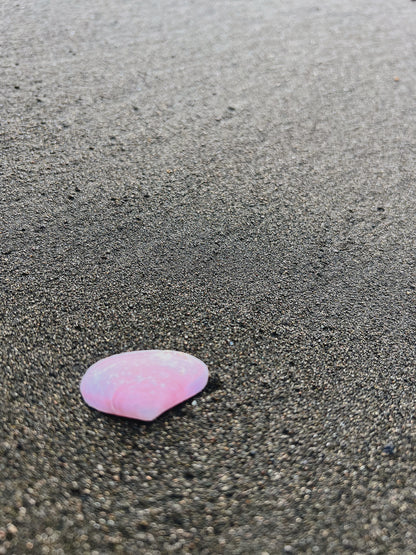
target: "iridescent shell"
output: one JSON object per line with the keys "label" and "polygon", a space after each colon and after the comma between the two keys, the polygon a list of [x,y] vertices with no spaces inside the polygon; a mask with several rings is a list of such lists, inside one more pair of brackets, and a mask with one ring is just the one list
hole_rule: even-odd
{"label": "iridescent shell", "polygon": [[147,421],[153,420],[167,410],[198,393],[206,386],[209,375],[207,366],[200,360],[193,356],[182,352],[163,350],[148,350],[122,353],[108,357],[97,362],[90,367],[82,378],[80,386],[81,393],[86,403],[99,411],[126,417]]}

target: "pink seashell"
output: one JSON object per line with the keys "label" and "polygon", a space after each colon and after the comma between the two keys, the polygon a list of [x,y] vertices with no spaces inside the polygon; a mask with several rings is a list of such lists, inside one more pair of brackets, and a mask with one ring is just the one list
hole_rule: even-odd
{"label": "pink seashell", "polygon": [[206,386],[209,374],[207,366],[194,356],[181,352],[165,350],[149,350],[122,353],[114,355],[101,360],[91,366],[83,376],[80,386],[81,393],[86,403],[92,407],[103,412],[147,421],[151,421],[167,410],[198,393]]}

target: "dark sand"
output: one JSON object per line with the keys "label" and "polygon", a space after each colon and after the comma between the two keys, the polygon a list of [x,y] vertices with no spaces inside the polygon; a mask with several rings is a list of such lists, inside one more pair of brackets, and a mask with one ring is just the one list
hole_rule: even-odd
{"label": "dark sand", "polygon": [[[315,1],[188,0],[4,1],[0,7],[0,256],[0,389],[0,553],[80,554],[133,553],[270,554],[287,553],[416,553],[416,431],[414,418],[416,402],[416,101],[416,3],[406,0],[331,0]],[[213,378],[195,404],[189,401],[150,424],[108,416],[87,408],[79,395],[79,381],[89,364],[119,351],[155,348],[188,351],[208,363]]]}

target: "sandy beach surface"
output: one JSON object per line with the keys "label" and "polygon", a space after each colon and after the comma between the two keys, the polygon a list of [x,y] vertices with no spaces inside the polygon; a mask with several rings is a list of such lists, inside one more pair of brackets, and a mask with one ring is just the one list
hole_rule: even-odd
{"label": "sandy beach surface", "polygon": [[[415,554],[416,550],[416,343],[416,42],[416,3],[409,0],[298,0],[178,0],[4,1],[0,12],[0,554],[49,554],[172,553],[273,555],[283,553]],[[147,424],[92,411],[78,392],[81,377],[91,364],[111,354],[140,349],[173,349],[190,353],[207,363],[212,377],[203,393]]]}

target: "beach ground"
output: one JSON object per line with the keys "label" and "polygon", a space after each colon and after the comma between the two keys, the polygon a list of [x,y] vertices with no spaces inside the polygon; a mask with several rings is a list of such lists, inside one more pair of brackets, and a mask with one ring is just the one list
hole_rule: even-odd
{"label": "beach ground", "polygon": [[[108,0],[57,2],[5,0],[0,8],[0,477],[0,553],[173,553],[230,554],[329,553],[411,554],[416,552],[415,404],[416,400],[416,214],[415,3],[409,0],[252,1],[169,0],[146,2]],[[113,353],[146,349],[172,349],[191,353],[207,363],[212,377],[203,393],[147,424],[93,411],[81,400],[80,379],[90,364]]]}

